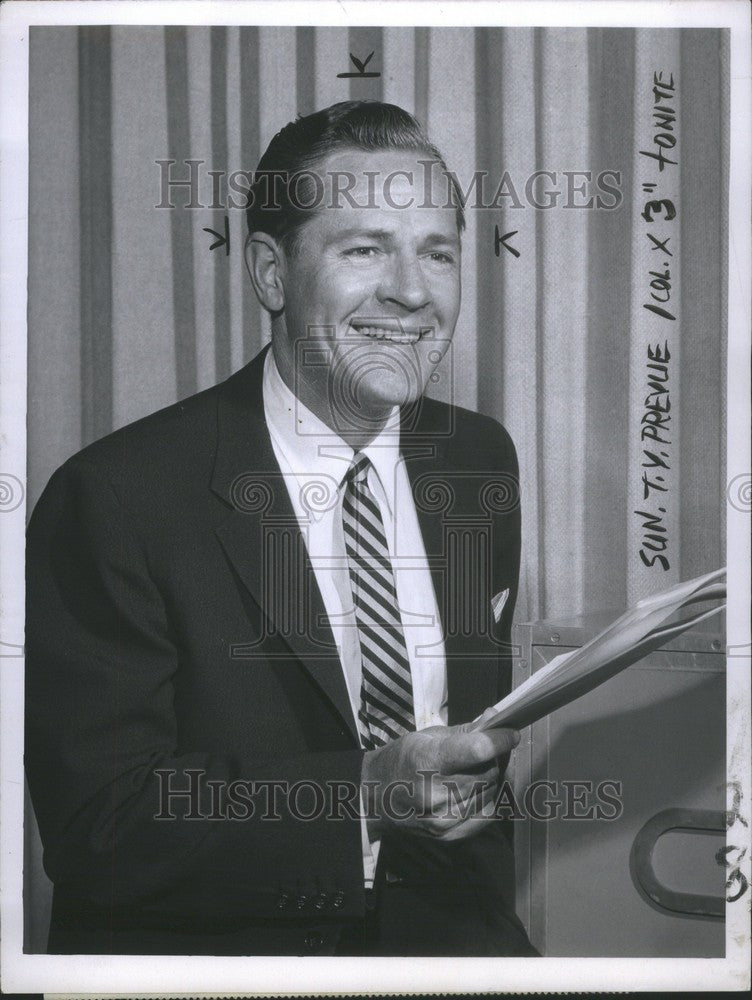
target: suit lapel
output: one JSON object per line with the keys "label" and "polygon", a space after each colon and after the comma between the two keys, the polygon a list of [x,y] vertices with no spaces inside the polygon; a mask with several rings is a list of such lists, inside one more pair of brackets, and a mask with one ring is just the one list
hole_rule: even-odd
{"label": "suit lapel", "polygon": [[[211,488],[232,510],[216,532],[232,567],[262,612],[263,625],[277,646],[280,639],[291,649],[333,705],[357,741],[357,733],[343,671],[322,598],[280,468],[275,457],[264,415],[262,389],[265,351],[223,385],[219,399],[217,448]],[[258,655],[267,655],[262,645]]]}

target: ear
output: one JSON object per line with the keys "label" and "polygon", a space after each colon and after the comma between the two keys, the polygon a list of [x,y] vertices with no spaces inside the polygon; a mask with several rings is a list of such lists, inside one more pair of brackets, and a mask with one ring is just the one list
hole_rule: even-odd
{"label": "ear", "polygon": [[276,240],[264,232],[254,232],[248,236],[245,246],[245,262],[255,292],[261,304],[272,314],[280,312],[284,306],[284,289],[281,276],[283,253]]}

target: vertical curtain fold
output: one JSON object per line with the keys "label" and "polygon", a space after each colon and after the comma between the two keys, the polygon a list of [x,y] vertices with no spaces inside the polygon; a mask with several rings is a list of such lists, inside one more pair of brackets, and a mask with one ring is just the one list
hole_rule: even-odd
{"label": "vertical curtain fold", "polygon": [[[215,317],[215,289],[216,251],[209,252],[207,235],[203,227],[215,228],[213,214],[200,209],[185,208],[190,202],[190,192],[181,187],[168,199],[180,208],[176,213],[188,216],[191,233],[191,252],[193,259],[193,294],[196,319],[196,353],[197,389],[204,389],[216,382]],[[211,101],[212,97],[211,76],[211,34],[208,28],[187,29],[188,84],[190,151],[189,159],[196,162],[196,173],[199,191],[196,201],[201,204],[211,204],[211,192],[206,183],[205,171],[212,169]],[[173,169],[177,178],[190,179],[192,167],[184,163],[176,150],[165,148],[163,157],[176,160]],[[167,98],[169,118],[178,112],[172,101],[172,94],[168,88]],[[180,255],[180,245],[173,247],[173,257]],[[251,113],[250,118],[255,121],[256,115]]]}
{"label": "vertical curtain fold", "polygon": [[[228,134],[226,81],[227,77],[227,39],[228,29],[223,27],[211,27],[211,126],[213,170],[225,171],[228,164]],[[218,381],[226,378],[232,373],[232,360],[230,318],[230,288],[228,267],[215,266],[214,272],[215,346],[215,376]],[[214,228],[221,234],[224,230],[226,178],[222,177],[217,184],[221,196],[218,202],[219,206],[214,213]]]}
{"label": "vertical curtain fold", "polygon": [[[79,39],[75,27],[59,33],[33,33],[30,49],[29,108],[30,115],[29,154],[31,167],[29,176],[28,381],[27,442],[28,456],[27,509],[32,509],[50,473],[83,444],[83,384],[90,393],[90,378],[82,379],[82,268],[83,258],[81,203],[87,199],[81,192],[81,144],[79,122]],[[91,314],[86,307],[87,324]]]}
{"label": "vertical curtain fold", "polygon": [[[587,247],[588,209],[557,207],[568,202],[562,196],[554,206],[538,210],[539,227],[537,252],[540,311],[539,318],[540,407],[538,416],[541,432],[539,451],[541,459],[539,504],[545,548],[538,556],[542,561],[543,617],[566,614],[573,601],[581,607],[584,582],[585,518],[584,490],[588,471],[585,466],[585,429],[587,402],[585,391],[586,321],[588,304]],[[588,99],[572,100],[572,94],[588,95],[586,29],[572,29],[564,33],[546,30],[540,32],[540,87],[537,110],[539,171],[546,187],[548,174],[557,175],[556,188],[562,187],[562,171],[583,169],[589,158]],[[548,205],[547,195],[541,195],[540,202]]]}
{"label": "vertical curtain fold", "polygon": [[431,29],[426,27],[415,27],[414,32],[414,84],[415,88],[414,99],[414,114],[421,123],[425,125],[428,123],[428,110],[430,79],[430,45]]}
{"label": "vertical curtain fold", "polygon": [[[478,212],[478,408],[503,422],[515,442],[519,457],[523,520],[523,562],[517,611],[523,621],[538,617],[542,606],[541,575],[537,572],[542,555],[539,494],[540,331],[538,293],[540,268],[536,261],[538,218],[525,204],[525,181],[537,169],[539,140],[536,125],[536,86],[540,61],[535,32],[527,29],[476,29],[477,58],[476,91],[484,105],[478,107],[477,166],[489,178],[485,203],[499,206]],[[521,256],[515,257],[495,242],[497,236],[511,235],[508,240]]]}
{"label": "vertical curtain fold", "polygon": [[385,27],[383,31],[383,100],[388,103],[396,104],[411,113],[415,113],[416,67],[414,58],[416,29],[409,27]]}
{"label": "vertical curtain fold", "polygon": [[[680,230],[680,274],[682,285],[692,293],[682,296],[681,361],[681,394],[677,419],[682,429],[679,454],[680,492],[683,499],[681,531],[687,542],[682,547],[680,565],[682,578],[700,574],[708,561],[704,549],[725,552],[725,526],[717,511],[725,502],[726,465],[725,444],[725,407],[721,407],[718,420],[708,420],[707,415],[718,410],[718,387],[723,385],[726,370],[725,311],[727,169],[727,117],[723,113],[725,94],[723,77],[727,31],[711,31],[688,31],[682,34],[679,74],[682,81],[682,104],[687,110],[680,122],[682,141],[682,212]],[[708,123],[716,122],[715,130],[708,135]],[[691,540],[703,538],[703,545],[693,544]],[[701,157],[693,151],[703,149]]]}
{"label": "vertical curtain fold", "polygon": [[231,185],[231,175],[240,168],[242,161],[242,131],[241,108],[238,101],[241,85],[241,60],[240,29],[236,27],[226,28],[227,52],[225,86],[225,97],[227,112],[227,169],[222,181],[224,212],[230,236],[230,254],[226,256],[228,279],[228,306],[229,316],[223,319],[227,323],[229,319],[230,357],[230,371],[237,371],[245,362],[244,330],[245,321],[243,288],[248,282],[243,254],[245,226],[245,220],[241,210],[230,207],[230,198],[237,199]]}
{"label": "vertical curtain fold", "polygon": [[619,126],[627,108],[632,109],[634,98],[634,31],[630,29],[599,29],[588,30],[588,59],[589,93],[598,97],[589,101],[590,150],[586,164],[579,165],[597,177],[604,171],[619,171],[625,201],[619,210],[599,209],[587,211],[587,256],[585,267],[588,299],[585,400],[588,430],[585,445],[585,468],[589,470],[585,485],[586,535],[583,607],[600,607],[605,593],[615,609],[625,606],[627,595],[624,565],[634,554],[627,547],[627,485],[629,473],[624,459],[632,427],[628,418],[628,400],[620,382],[629,369],[631,260],[631,233],[633,222],[627,200],[632,189],[632,129]]}
{"label": "vertical curtain fold", "polygon": [[113,429],[113,355],[112,332],[113,305],[112,264],[113,225],[112,182],[113,169],[111,67],[111,29],[105,25],[80,28],[78,51],[79,83],[78,89],[79,103],[80,227],[80,313],[81,442],[86,444],[108,433]]}
{"label": "vertical curtain fold", "polygon": [[[181,398],[197,391],[196,324],[194,289],[194,261],[191,211],[170,211],[172,247],[172,277],[177,397]],[[166,87],[169,104],[167,122],[169,151],[179,164],[191,158],[188,52],[187,29],[181,26],[170,26],[165,29]]]}
{"label": "vertical curtain fold", "polygon": [[[260,147],[258,106],[259,96],[259,29],[255,27],[241,27],[240,32],[240,91],[238,95],[239,107],[238,112],[241,134],[240,138],[242,151],[240,169],[251,173],[255,168],[263,151]],[[261,331],[261,317],[263,310],[244,271],[242,296],[243,302],[243,346],[245,363],[251,360],[262,346]],[[245,245],[247,230],[246,213],[242,209],[232,214],[239,216],[235,226],[238,233],[238,248]],[[315,34],[312,38],[314,50],[309,63],[311,75],[315,79]],[[235,200],[242,205],[244,199],[240,195]],[[247,178],[242,186],[250,184]]]}
{"label": "vertical curtain fold", "polygon": [[[165,38],[163,28],[112,26],[111,31],[111,112],[112,132],[109,186],[91,206],[96,218],[103,218],[112,210],[111,264],[112,310],[108,326],[102,319],[98,333],[103,345],[112,337],[113,425],[117,427],[174,401],[177,395],[176,343],[173,283],[173,255],[184,251],[172,243],[172,210],[154,208],[159,204],[159,172],[156,161],[165,158],[168,147],[168,122]],[[95,165],[105,174],[107,163]]]}
{"label": "vertical curtain fold", "polygon": [[[456,174],[463,191],[470,188],[476,168],[475,155],[476,108],[473,100],[467,100],[461,114],[457,113],[457,95],[476,93],[474,33],[465,29],[446,31],[430,28],[428,69],[430,82],[426,120],[429,135],[446,156],[449,169]],[[477,314],[476,243],[480,212],[470,210],[465,213],[466,227],[462,242],[462,304],[455,332],[448,354],[437,370],[438,379],[431,387],[431,396],[473,409],[477,408]],[[436,203],[445,203],[447,198],[446,183],[440,183],[436,172]],[[452,66],[452,73],[446,72],[446,66]]]}
{"label": "vertical curtain fold", "polygon": [[315,89],[316,67],[316,29],[310,26],[296,28],[297,71],[296,76],[297,109],[299,115],[304,116],[312,113],[316,110]]}

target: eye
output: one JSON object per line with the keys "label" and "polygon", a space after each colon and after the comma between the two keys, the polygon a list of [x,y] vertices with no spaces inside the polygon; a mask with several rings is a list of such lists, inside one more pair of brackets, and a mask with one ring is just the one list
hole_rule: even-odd
{"label": "eye", "polygon": [[344,251],[344,256],[351,258],[366,260],[374,258],[380,251],[378,247],[370,245],[352,247]]}
{"label": "eye", "polygon": [[454,264],[455,260],[454,256],[448,253],[437,251],[433,251],[428,256],[429,260],[436,263],[449,265]]}

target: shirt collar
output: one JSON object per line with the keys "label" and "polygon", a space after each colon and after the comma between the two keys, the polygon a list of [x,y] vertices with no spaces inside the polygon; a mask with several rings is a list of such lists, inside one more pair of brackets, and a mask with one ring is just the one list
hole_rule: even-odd
{"label": "shirt collar", "polygon": [[[299,400],[282,379],[270,348],[265,359],[263,378],[263,397],[265,416],[272,438],[280,448],[289,468],[286,472],[295,478],[299,487],[294,503],[297,515],[302,511],[306,518],[317,522],[335,501],[345,475],[352,462],[355,450]],[[395,406],[381,432],[361,452],[367,455],[373,467],[369,475],[369,485],[380,501],[385,502],[392,517],[395,509],[396,471],[399,461],[399,407]]]}

